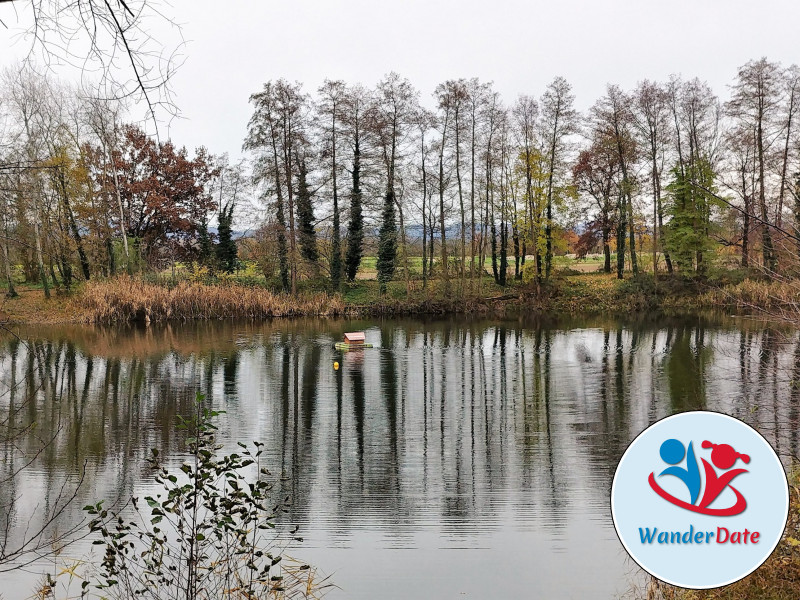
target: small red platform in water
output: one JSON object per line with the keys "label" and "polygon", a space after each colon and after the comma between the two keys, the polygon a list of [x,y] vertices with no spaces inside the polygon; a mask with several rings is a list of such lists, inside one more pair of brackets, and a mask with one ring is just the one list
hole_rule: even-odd
{"label": "small red platform in water", "polygon": [[344,334],[344,342],[351,345],[359,345],[365,343],[365,332],[349,332]]}

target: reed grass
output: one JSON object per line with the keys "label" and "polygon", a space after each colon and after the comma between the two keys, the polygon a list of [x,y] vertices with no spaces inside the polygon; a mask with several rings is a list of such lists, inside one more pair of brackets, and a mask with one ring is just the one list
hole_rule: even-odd
{"label": "reed grass", "polygon": [[710,290],[700,297],[700,304],[707,306],[728,306],[745,309],[783,309],[800,306],[800,283],[792,280],[767,281],[751,280],[745,280],[740,283]]}
{"label": "reed grass", "polygon": [[733,309],[791,323],[800,322],[800,281],[745,280],[740,283],[710,287],[675,278],[660,277],[657,286],[648,275],[618,281],[613,274],[592,274],[558,276],[540,289],[528,284],[502,288],[486,282],[476,289],[459,289],[455,280],[448,294],[441,281],[431,280],[423,291],[419,282],[412,282],[412,290],[406,290],[405,282],[391,281],[387,295],[379,295],[377,282],[369,281],[346,285],[341,294],[308,289],[295,296],[274,292],[264,287],[227,280],[214,283],[186,280],[171,286],[159,281],[123,276],[114,279],[86,282],[70,297],[59,297],[46,301],[38,290],[20,288],[20,298],[0,302],[0,322],[43,324],[77,322],[99,323],[154,322],[241,318],[248,319],[293,316],[391,316],[417,314],[501,314],[520,312],[550,315],[580,315],[652,313],[661,310],[677,313],[689,313],[702,309]]}
{"label": "reed grass", "polygon": [[234,285],[218,286],[187,282],[182,282],[172,289],[124,276],[112,280],[88,282],[74,301],[73,307],[80,321],[102,324],[137,321],[152,322],[175,320],[199,320],[237,318],[260,319],[274,317],[301,316],[336,316],[344,314],[345,306],[340,297],[322,293],[310,293],[293,297],[274,293],[266,289]]}

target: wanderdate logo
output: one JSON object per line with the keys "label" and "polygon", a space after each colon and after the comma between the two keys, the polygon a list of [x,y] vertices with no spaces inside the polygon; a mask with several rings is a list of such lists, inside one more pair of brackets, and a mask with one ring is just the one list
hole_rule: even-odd
{"label": "wanderdate logo", "polygon": [[654,423],[635,438],[621,458],[612,483],[611,506],[615,529],[625,549],[641,567],[659,579],[680,587],[705,589],[727,585],[751,573],[767,559],[780,540],[787,520],[789,501],[785,472],[772,447],[759,433],[741,421],[724,414],[705,411],[694,411],[671,416]]}
{"label": "wanderdate logo", "polygon": [[[670,503],[690,511],[708,515],[721,516],[733,516],[741,513],[746,509],[747,501],[740,491],[731,485],[733,479],[749,471],[742,468],[730,469],[739,460],[749,464],[750,460],[749,455],[737,452],[730,444],[715,444],[707,440],[703,441],[701,445],[702,449],[712,449],[710,456],[713,466],[706,459],[702,457],[703,473],[699,468],[692,441],[688,445],[688,451],[681,441],[673,438],[662,442],[660,449],[660,456],[665,463],[672,465],[660,472],[659,477],[667,475],[677,477],[686,487],[690,497],[689,502],[677,498],[664,490],[656,481],[655,473],[651,472],[648,478],[649,485],[657,494]],[[735,494],[736,503],[727,507],[713,508],[709,507],[728,488]],[[705,492],[700,496],[701,487]],[[685,466],[678,465],[685,461]]]}

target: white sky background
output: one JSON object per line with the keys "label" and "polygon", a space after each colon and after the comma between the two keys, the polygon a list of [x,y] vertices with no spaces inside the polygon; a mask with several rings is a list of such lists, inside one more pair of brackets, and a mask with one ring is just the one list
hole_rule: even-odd
{"label": "white sky background", "polygon": [[[640,79],[665,80],[673,73],[705,79],[723,99],[738,67],[748,60],[764,56],[787,65],[800,61],[800,3],[795,0],[570,0],[530,1],[374,0],[174,0],[163,10],[183,25],[186,61],[171,84],[183,119],[172,121],[168,133],[178,145],[209,147],[210,152],[239,156],[250,111],[248,97],[266,81],[282,77],[303,82],[307,92],[313,92],[327,78],[373,85],[386,73],[394,69],[417,86],[424,104],[432,105],[431,95],[436,85],[449,78],[474,77],[493,82],[507,104],[523,93],[539,97],[554,76],[563,75],[573,86],[578,108],[585,111],[603,92],[610,81],[630,90]],[[26,47],[12,32],[19,25],[9,5],[4,3],[0,16],[13,30],[0,30],[0,67],[12,62]]]}

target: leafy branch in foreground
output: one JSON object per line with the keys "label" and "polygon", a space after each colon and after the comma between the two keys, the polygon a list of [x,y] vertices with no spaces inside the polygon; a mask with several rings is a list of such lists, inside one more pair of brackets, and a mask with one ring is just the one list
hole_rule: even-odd
{"label": "leafy branch in foreground", "polygon": [[102,594],[115,598],[135,598],[202,600],[209,599],[317,598],[328,585],[315,581],[316,571],[305,564],[282,564],[282,552],[289,541],[298,541],[295,528],[286,539],[274,532],[276,516],[287,510],[289,497],[272,504],[273,488],[269,471],[262,464],[263,443],[254,442],[252,447],[239,443],[238,453],[220,455],[222,446],[216,442],[214,421],[221,413],[202,406],[203,396],[198,394],[198,411],[194,417],[180,420],[178,428],[187,431],[189,458],[175,473],[161,465],[158,451],[153,449],[149,461],[156,473],[155,479],[159,492],[144,498],[144,506],[135,498],[117,513],[104,509],[102,501],[84,508],[93,519],[89,528],[102,536],[94,544],[105,546],[105,554],[98,571],[98,587]]}

